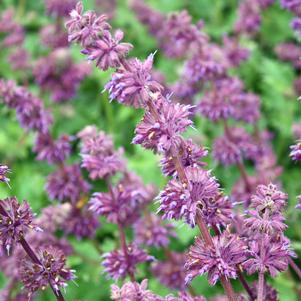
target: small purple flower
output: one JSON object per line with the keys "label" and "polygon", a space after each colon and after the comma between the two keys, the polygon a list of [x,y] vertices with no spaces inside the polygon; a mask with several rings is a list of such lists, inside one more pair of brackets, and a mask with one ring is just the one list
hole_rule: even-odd
{"label": "small purple flower", "polygon": [[231,201],[227,196],[223,196],[222,194],[218,194],[217,196],[211,199],[205,200],[200,207],[200,211],[204,219],[208,226],[226,227],[227,225],[231,224],[231,223],[233,219],[233,205]]}
{"label": "small purple flower", "polygon": [[137,108],[140,107],[145,107],[147,102],[150,101],[151,93],[161,92],[163,88],[160,84],[152,79],[151,73],[153,64],[153,60],[154,54],[150,54],[144,62],[139,61],[138,59],[134,59],[127,61],[126,65],[122,68],[118,69],[113,75],[110,82],[106,84],[105,89],[109,92],[111,101],[114,99],[123,104]]}
{"label": "small purple flower", "polygon": [[205,297],[201,296],[192,296],[188,293],[184,291],[178,293],[178,297],[168,296],[166,297],[166,301],[206,301]]}
{"label": "small purple flower", "polygon": [[191,114],[191,106],[187,105],[182,105],[178,103],[173,103],[166,99],[163,99],[160,105],[157,106],[158,112],[160,112],[159,116],[154,116],[153,112],[147,111],[141,121],[136,128],[135,133],[136,134],[133,140],[133,144],[140,144],[146,148],[161,152],[169,152],[172,148],[176,148],[182,143],[182,138],[179,134],[185,131],[187,127],[192,125],[194,123],[188,118]]}
{"label": "small purple flower", "polygon": [[184,267],[186,258],[184,254],[181,253],[171,252],[168,251],[168,258],[163,261],[157,261],[153,262],[151,266],[151,270],[153,274],[159,281],[161,283],[169,288],[173,289],[184,290],[186,286],[185,281],[186,272]]}
{"label": "small purple flower", "polygon": [[186,55],[188,51],[195,48],[200,47],[201,44],[207,40],[207,38],[199,29],[196,25],[192,24],[192,18],[186,10],[170,14],[162,23],[160,30],[157,33],[157,37],[159,41],[160,47],[164,52],[166,56],[173,58],[181,57]]}
{"label": "small purple flower", "polygon": [[153,260],[153,257],[148,255],[144,251],[139,249],[134,245],[128,245],[127,248],[127,254],[124,254],[123,250],[115,250],[110,252],[103,255],[104,260],[102,264],[104,266],[105,272],[107,272],[112,279],[117,280],[121,278],[125,278],[129,274],[134,274],[136,269],[136,265],[140,263]]}
{"label": "small purple flower", "polygon": [[61,287],[65,288],[68,284],[66,282],[75,279],[74,271],[69,269],[65,267],[66,261],[65,255],[58,249],[50,247],[44,250],[40,250],[38,256],[40,263],[35,263],[27,257],[20,262],[20,270],[21,278],[25,288],[31,293],[33,293],[50,285],[58,293]]}
{"label": "small purple flower", "polygon": [[96,40],[98,40],[100,35],[107,31],[111,28],[109,24],[105,21],[107,20],[107,15],[102,15],[98,17],[95,12],[89,11],[83,14],[83,6],[82,2],[77,2],[75,9],[72,10],[70,14],[70,19],[66,22],[66,26],[68,30],[68,38],[69,42],[73,41],[79,43],[84,46],[90,45],[92,43]]}
{"label": "small purple flower", "polygon": [[212,121],[216,121],[222,119],[226,119],[234,116],[235,108],[235,103],[234,99],[242,93],[243,88],[243,84],[239,79],[235,78],[222,78],[224,79],[217,80],[213,82],[213,88],[205,92],[202,99],[198,106],[198,111],[204,116]]}
{"label": "small purple flower", "polygon": [[68,166],[64,166],[48,176],[46,185],[46,189],[48,193],[50,198],[54,200],[56,199],[62,202],[65,201],[70,201],[75,204],[80,198],[81,193],[87,193],[90,187],[88,183],[83,179],[81,174],[80,167],[76,164]]}
{"label": "small purple flower", "polygon": [[127,282],[120,288],[115,284],[114,283],[111,287],[111,297],[113,300],[122,301],[136,301],[141,300],[146,301],[163,301],[163,299],[161,300],[161,298],[157,296],[149,290],[147,290],[148,283],[148,279],[144,279],[140,284],[136,282]]}
{"label": "small purple flower", "polygon": [[39,133],[36,140],[35,145],[33,149],[37,154],[37,159],[42,161],[46,161],[50,164],[54,164],[61,163],[69,156],[71,152],[70,137],[66,135],[61,135],[55,142],[49,133]]}
{"label": "small purple flower", "polygon": [[214,198],[218,193],[219,184],[216,182],[215,178],[211,176],[209,171],[206,171],[196,167],[187,167],[185,171],[188,183],[181,183],[179,180],[175,179],[170,180],[166,187],[160,194],[159,198],[160,202],[160,206],[159,210],[163,212],[163,219],[174,219],[178,220],[184,218],[187,223],[193,228],[195,225],[195,219],[198,206],[202,206],[203,203],[210,199]]}
{"label": "small purple flower", "polygon": [[251,206],[257,210],[262,211],[266,209],[270,210],[272,212],[276,212],[276,213],[282,210],[286,204],[288,196],[277,188],[277,186],[271,183],[268,185],[259,185],[256,190],[256,192],[251,198]]}
{"label": "small purple flower", "polygon": [[298,196],[297,197],[298,203],[295,208],[297,209],[301,209],[301,195],[300,195]]}
{"label": "small purple flower", "polygon": [[124,33],[120,30],[117,30],[113,38],[109,32],[105,32],[102,38],[97,40],[92,44],[87,46],[82,52],[84,54],[88,56],[87,59],[92,61],[96,60],[96,66],[102,70],[106,70],[110,67],[120,67],[121,61],[128,53],[132,49],[132,45],[128,43],[119,43],[123,38]]}
{"label": "small purple flower", "polygon": [[47,12],[49,15],[53,15],[61,17],[69,16],[68,15],[73,8],[74,8],[76,4],[76,0],[63,0],[65,1],[57,0],[46,0],[45,3]]}
{"label": "small purple flower", "polygon": [[301,18],[294,18],[291,23],[291,25],[292,29],[296,31],[299,36],[301,36]]}
{"label": "small purple flower", "polygon": [[[207,150],[200,146],[192,142],[192,138],[187,140],[182,140],[180,145],[179,146],[179,151],[181,155],[180,158],[184,167],[192,166],[199,167],[206,165],[206,163],[200,161],[203,157],[207,156],[208,152]],[[164,154],[164,156],[161,161],[162,171],[164,175],[169,176],[174,176],[177,174],[176,170],[172,156],[168,156],[168,154]]]}
{"label": "small purple flower", "polygon": [[139,245],[145,245],[149,247],[151,246],[159,248],[162,247],[167,247],[169,243],[169,237],[176,236],[173,225],[169,224],[164,224],[159,216],[149,213],[151,214],[147,214],[141,218],[134,224],[135,238],[135,242]]}
{"label": "small purple flower", "polygon": [[88,238],[94,238],[95,236],[96,231],[100,226],[99,219],[97,215],[89,210],[88,211],[86,207],[80,209],[76,208],[72,209],[69,214],[66,218],[63,224],[63,228],[66,233],[75,235],[77,239]]}
{"label": "small purple flower", "polygon": [[125,162],[122,156],[123,154],[123,149],[114,150],[114,146],[111,137],[100,131],[98,134],[96,127],[90,126],[86,126],[82,131],[78,133],[78,137],[81,139],[82,143],[81,150],[82,162],[81,166],[88,170],[91,179],[104,178],[110,175],[114,175],[115,173],[124,171],[125,167]]}
{"label": "small purple flower", "polygon": [[[288,266],[288,258],[287,249],[282,242],[272,242],[270,237],[268,235],[264,235],[258,240],[254,240],[250,242],[250,248],[249,253],[251,257],[245,261],[242,265],[245,270],[250,274],[257,272],[263,273],[268,272],[274,278],[278,273],[286,270]],[[260,247],[263,246],[263,248]]]}
{"label": "small purple flower", "polygon": [[195,245],[191,247],[187,256],[186,267],[187,271],[186,282],[189,282],[198,275],[202,275],[208,272],[208,280],[210,285],[215,285],[217,281],[220,277],[233,278],[237,277],[237,270],[236,266],[246,260],[246,247],[243,241],[237,236],[224,232],[222,235],[213,237],[213,246],[209,246],[201,238],[196,238]]}
{"label": "small purple flower", "polygon": [[9,170],[8,166],[0,164],[0,182],[3,182],[7,184],[8,186],[9,184],[10,179],[7,177],[7,173],[11,172],[10,171],[10,168]]}
{"label": "small purple flower", "polygon": [[290,151],[290,156],[292,159],[292,160],[296,161],[300,161],[301,159],[301,141],[296,141],[298,142],[294,145],[290,146],[291,152]]}
{"label": "small purple flower", "polygon": [[4,248],[5,248],[8,254],[15,242],[22,238],[24,234],[28,228],[38,231],[42,230],[33,223],[33,214],[29,205],[27,201],[23,201],[20,205],[16,197],[11,197],[1,200],[0,201],[0,239]]}
{"label": "small purple flower", "polygon": [[89,203],[90,205],[90,210],[98,214],[107,218],[109,222],[117,224],[118,223],[124,225],[129,225],[135,222],[139,217],[139,209],[140,205],[144,203],[144,198],[136,187],[127,186],[120,183],[117,187],[112,188],[111,192],[103,193],[105,192],[94,193]]}

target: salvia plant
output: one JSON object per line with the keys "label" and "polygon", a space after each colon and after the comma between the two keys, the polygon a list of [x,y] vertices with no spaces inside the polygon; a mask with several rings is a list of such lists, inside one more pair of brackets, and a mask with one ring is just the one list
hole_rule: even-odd
{"label": "salvia plant", "polygon": [[254,301],[301,300],[300,231],[298,211],[301,207],[300,167],[296,163],[301,160],[301,124],[296,121],[300,109],[297,100],[301,93],[300,61],[301,57],[301,1],[246,0],[238,1],[151,1],[135,0],[123,1],[103,0],[77,2],[73,0],[20,1],[14,6],[7,0],[0,7],[1,76],[0,81],[1,122],[0,143],[0,233],[1,301],[59,300],[87,301],[94,300],[141,301]]}

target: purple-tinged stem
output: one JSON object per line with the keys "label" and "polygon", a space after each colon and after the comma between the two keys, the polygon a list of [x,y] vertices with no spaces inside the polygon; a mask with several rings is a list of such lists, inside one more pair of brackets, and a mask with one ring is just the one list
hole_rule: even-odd
{"label": "purple-tinged stem", "polygon": [[264,301],[264,276],[264,272],[259,272],[258,285],[258,290],[257,301]]}
{"label": "purple-tinged stem", "polygon": [[[129,259],[128,248],[126,241],[126,236],[123,228],[121,224],[118,221],[117,226],[118,226],[119,236],[121,247],[126,258]],[[108,177],[107,176],[106,181],[107,185],[112,198],[113,202],[115,202],[115,194],[114,194],[112,186]],[[129,271],[129,275],[132,282],[136,282],[135,277],[133,273]]]}
{"label": "purple-tinged stem", "polygon": [[301,270],[298,266],[293,260],[290,256],[289,258],[289,264],[291,267],[293,269],[300,279],[301,279]]}

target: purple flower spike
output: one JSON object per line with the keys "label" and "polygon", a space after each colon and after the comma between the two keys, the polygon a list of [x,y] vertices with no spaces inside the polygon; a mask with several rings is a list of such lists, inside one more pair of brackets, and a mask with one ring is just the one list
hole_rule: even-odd
{"label": "purple flower spike", "polygon": [[35,263],[30,259],[26,257],[26,258],[20,261],[20,269],[21,279],[26,289],[31,294],[37,291],[46,287],[50,284],[54,291],[58,293],[61,287],[64,288],[68,285],[66,282],[75,279],[74,271],[69,269],[65,267],[66,259],[63,253],[58,249],[50,247],[45,250],[40,250],[38,254],[38,258],[41,264]]}
{"label": "purple flower spike", "polygon": [[123,38],[124,33],[120,30],[117,30],[115,34],[114,39],[109,32],[105,32],[104,36],[100,39],[97,40],[92,44],[86,47],[82,52],[84,54],[88,56],[88,60],[96,61],[96,66],[102,70],[106,70],[110,67],[120,67],[121,61],[128,53],[132,49],[132,45],[128,43],[119,43]]}
{"label": "purple flower spike", "polygon": [[7,184],[8,186],[9,184],[10,179],[8,178],[6,174],[10,172],[10,168],[9,170],[8,166],[0,164],[0,182],[3,182]]}
{"label": "purple flower spike", "polygon": [[66,135],[62,135],[57,141],[53,141],[49,133],[39,133],[36,140],[35,145],[33,150],[37,153],[37,160],[47,161],[49,165],[50,164],[54,164],[61,163],[69,156],[71,152],[70,137]]}
{"label": "purple flower spike", "polygon": [[160,92],[164,89],[159,83],[152,79],[151,71],[152,71],[153,60],[154,54],[150,54],[144,62],[142,62],[137,59],[133,59],[127,62],[124,68],[118,69],[116,73],[113,74],[111,81],[106,84],[105,89],[109,92],[110,96],[110,100],[116,99],[120,103],[137,108],[140,107],[145,107],[147,102],[149,101],[152,93]]}
{"label": "purple flower spike", "polygon": [[123,250],[115,250],[108,253],[104,254],[104,260],[102,264],[104,266],[105,270],[109,275],[112,279],[117,280],[121,278],[125,278],[129,274],[134,274],[136,270],[136,264],[140,263],[153,260],[153,257],[148,255],[144,251],[139,249],[134,245],[128,245],[127,248],[127,254],[124,254]]}
{"label": "purple flower spike", "polygon": [[172,179],[161,193],[159,197],[160,201],[160,209],[163,213],[163,219],[174,219],[178,220],[184,218],[187,223],[193,228],[195,225],[195,219],[198,206],[202,206],[202,203],[215,197],[218,193],[219,184],[216,182],[215,178],[210,175],[210,172],[194,167],[187,167],[185,170],[188,181],[189,182],[184,184],[176,179]]}
{"label": "purple flower spike", "polygon": [[135,133],[136,134],[133,140],[133,144],[140,144],[145,148],[160,152],[169,152],[173,148],[182,144],[182,138],[179,134],[185,131],[187,127],[192,125],[194,123],[189,118],[191,114],[191,106],[187,105],[181,105],[177,103],[173,103],[166,99],[159,98],[158,101],[161,101],[160,106],[158,103],[157,107],[160,112],[160,116],[154,116],[153,112],[147,111],[142,120],[136,128]]}
{"label": "purple flower spike", "polygon": [[11,249],[15,242],[22,238],[24,234],[28,228],[38,230],[36,231],[41,231],[41,229],[33,224],[33,214],[29,205],[26,201],[22,201],[21,205],[15,197],[11,197],[0,201],[0,239],[3,245],[9,254]]}
{"label": "purple flower spike", "polygon": [[187,271],[186,282],[189,282],[197,276],[208,272],[208,278],[209,284],[214,285],[220,277],[233,278],[237,278],[236,266],[246,260],[246,247],[244,243],[238,236],[229,234],[224,232],[221,236],[213,237],[213,246],[208,246],[201,238],[196,238],[195,245],[191,247],[187,257],[186,265]]}

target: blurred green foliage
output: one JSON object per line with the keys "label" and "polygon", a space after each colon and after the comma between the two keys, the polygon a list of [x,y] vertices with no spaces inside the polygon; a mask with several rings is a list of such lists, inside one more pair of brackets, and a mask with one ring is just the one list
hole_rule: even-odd
{"label": "blurred green foliage", "polygon": [[[277,60],[273,50],[277,43],[296,39],[289,26],[291,15],[280,8],[278,2],[264,13],[261,31],[252,41],[245,39],[242,43],[252,51],[251,58],[235,71],[243,80],[249,90],[259,94],[262,101],[262,116],[260,127],[266,127],[274,133],[273,145],[277,155],[279,164],[283,167],[284,172],[281,178],[285,191],[289,193],[289,202],[287,213],[289,228],[287,232],[296,248],[297,253],[301,254],[300,240],[301,236],[300,215],[294,208],[297,194],[301,194],[301,166],[293,163],[288,157],[289,147],[293,142],[292,124],[301,120],[301,107],[293,90],[292,83],[296,75],[291,65]],[[110,104],[106,93],[101,93],[110,76],[110,72],[101,72],[94,68],[93,72],[82,84],[76,96],[70,103],[52,106],[55,114],[54,137],[64,132],[74,135],[85,125],[94,124],[112,135],[117,146],[124,146],[129,166],[148,183],[153,182],[161,189],[165,182],[158,167],[158,158],[151,153],[130,144],[135,126],[142,116],[142,112],[121,106],[115,102]],[[14,113],[0,105],[0,162],[9,165],[12,170],[11,177],[12,190],[0,185],[0,198],[15,194],[20,199],[28,199],[35,212],[39,213],[40,209],[50,203],[44,189],[46,176],[54,169],[43,163],[37,162],[31,148],[35,139],[31,133],[27,134],[20,128]],[[88,301],[109,300],[109,286],[112,282],[105,278],[100,265],[100,256],[89,241],[70,239],[77,253],[69,258],[69,263],[77,272],[77,285],[70,283],[66,296],[67,301],[79,299]],[[238,0],[151,0],[146,2],[155,8],[166,13],[176,10],[187,9],[195,22],[202,18],[205,22],[205,30],[217,43],[225,33],[230,32],[235,19]],[[14,5],[19,22],[26,28],[25,47],[34,58],[47,54],[47,50],[40,44],[38,33],[40,27],[54,21],[45,15],[43,0],[1,0],[0,11]],[[150,53],[157,49],[156,41],[138,21],[125,0],[118,0],[116,15],[113,21],[113,28],[121,27],[125,32],[125,40],[131,42],[135,47],[131,55],[143,59]],[[218,126],[198,117],[195,121],[197,130],[188,133],[199,137],[205,146],[210,148],[213,138],[222,130]],[[301,300],[295,293],[301,286],[295,284],[286,273],[273,280],[280,293],[280,300],[289,301]],[[181,62],[167,59],[158,51],[155,66],[163,72],[169,82],[175,81],[182,66]],[[209,156],[208,163],[226,191],[230,191],[233,184],[238,179],[238,171],[234,168],[226,169],[215,165]],[[176,223],[179,238],[172,241],[171,248],[175,250],[184,250],[191,244],[197,232],[180,223]],[[96,235],[103,251],[113,250],[117,228],[105,222]],[[0,49],[0,77],[22,81],[23,74],[12,70],[7,60],[8,49]],[[197,293],[209,296],[218,292],[220,287],[211,290],[205,280],[199,278],[192,283]],[[162,295],[171,293],[156,280],[151,277],[150,288]],[[47,290],[39,295],[38,301],[53,300],[52,293]],[[84,60],[77,46],[71,46],[75,60],[79,61]],[[139,268],[138,279],[150,276],[145,265]],[[36,94],[40,94],[31,77],[29,87]],[[88,8],[94,8],[94,0],[85,0],[84,5]],[[49,95],[44,93],[41,97],[46,105],[50,105]],[[79,162],[79,156],[75,153],[70,160]],[[0,282],[4,286],[5,280],[1,275]]]}

